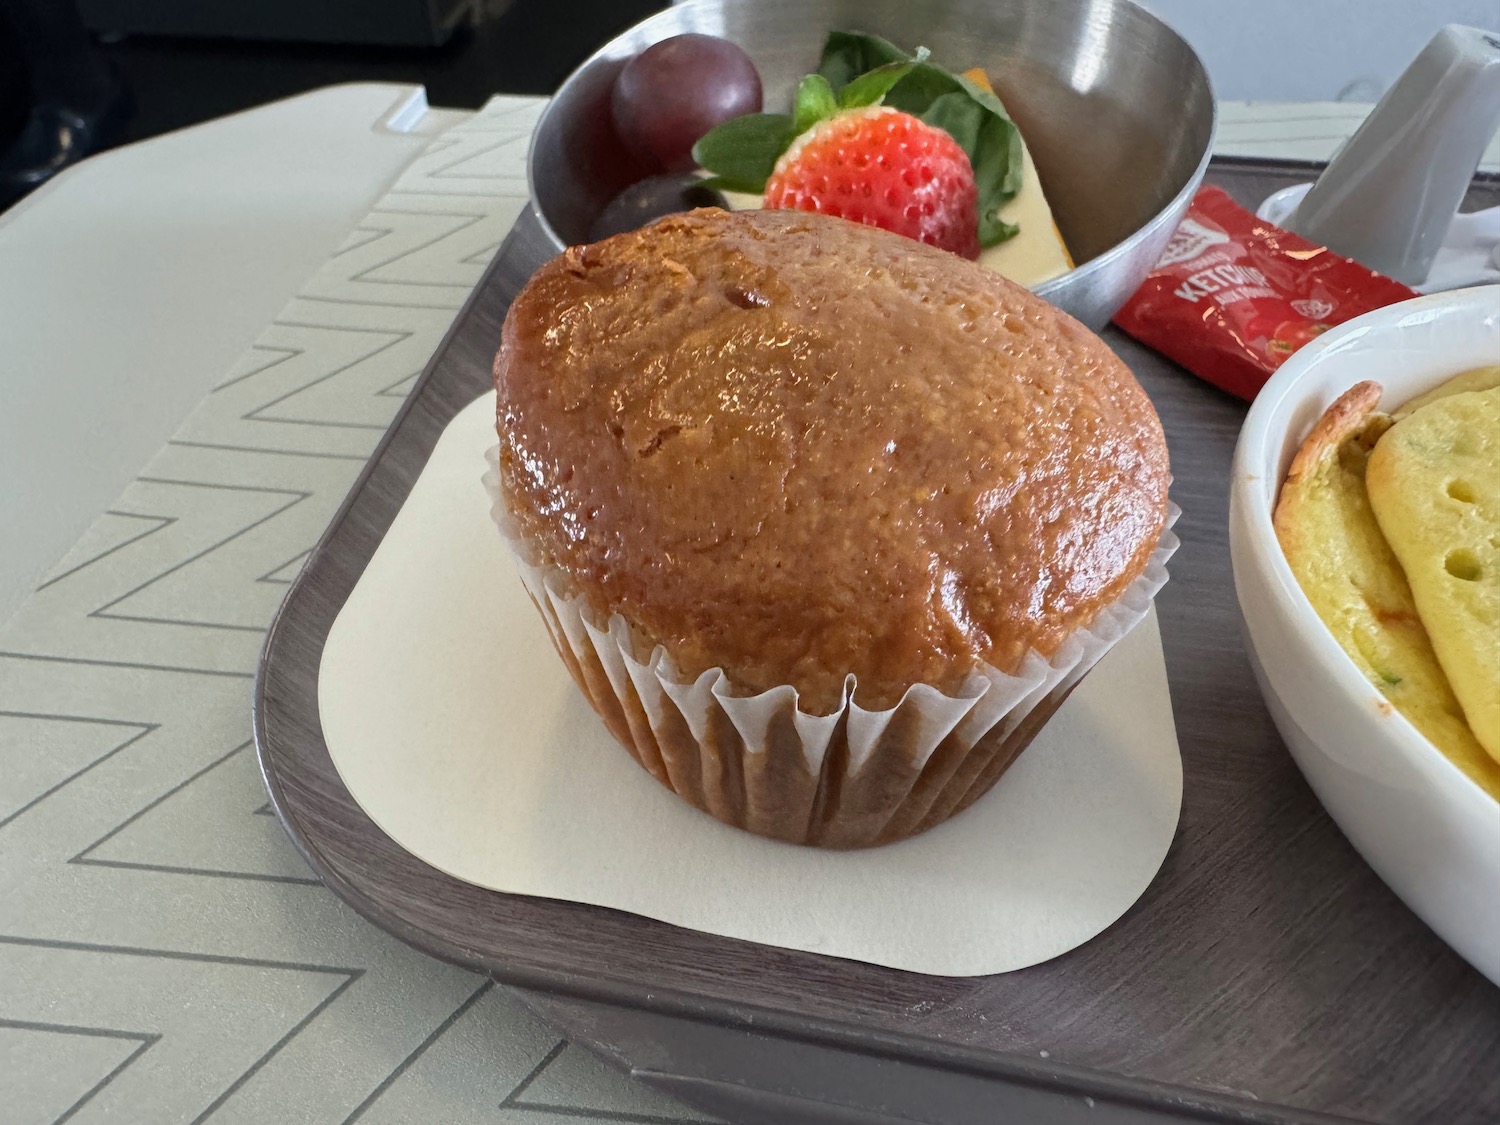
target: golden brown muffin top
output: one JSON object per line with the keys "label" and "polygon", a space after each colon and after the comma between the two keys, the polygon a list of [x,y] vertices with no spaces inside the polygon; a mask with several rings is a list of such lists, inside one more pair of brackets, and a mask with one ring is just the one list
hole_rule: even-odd
{"label": "golden brown muffin top", "polygon": [[893,234],[810,213],[699,210],[560,255],[541,269],[511,305],[495,365],[502,488],[524,538],[565,572],[601,621],[616,611],[690,675],[721,666],[737,689],[755,692],[788,682],[800,690],[803,710],[824,713],[838,705],[847,672],[858,676],[857,701],[869,708],[891,707],[913,682],[954,690],[979,661],[1012,672],[1032,647],[1049,655],[1142,573],[1167,519],[1168,457],[1158,417],[1130,371],[1097,336],[1051,305],[978,265]]}

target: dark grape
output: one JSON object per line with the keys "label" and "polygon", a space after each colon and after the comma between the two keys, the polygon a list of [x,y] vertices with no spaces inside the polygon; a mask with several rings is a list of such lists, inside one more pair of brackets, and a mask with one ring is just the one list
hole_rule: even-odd
{"label": "dark grape", "polygon": [[617,77],[612,95],[612,115],[619,137],[630,149],[653,158],[669,171],[685,171],[692,168],[691,148],[697,140],[715,126],[731,118],[762,109],[762,85],[754,64],[740,47],[720,38],[699,34],[684,34],[656,43],[629,61]]}
{"label": "dark grape", "polygon": [[667,175],[650,177],[627,187],[605,206],[590,228],[590,240],[597,240],[637,228],[666,215],[703,207],[727,207],[726,201],[718,192],[706,187],[694,176]]}

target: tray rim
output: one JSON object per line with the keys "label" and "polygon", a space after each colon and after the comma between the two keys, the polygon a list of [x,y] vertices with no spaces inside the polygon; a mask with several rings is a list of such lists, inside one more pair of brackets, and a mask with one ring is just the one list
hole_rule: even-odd
{"label": "tray rim", "polygon": [[[1074,1095],[1088,1095],[1104,1102],[1204,1120],[1266,1125],[1347,1125],[1360,1119],[1275,1104],[1213,1090],[1123,1075],[1112,1071],[970,1046],[918,1034],[875,1030],[839,1018],[795,1015],[784,1008],[698,994],[672,985],[646,989],[602,966],[597,973],[503,965],[444,936],[412,925],[366,894],[327,862],[289,806],[266,726],[268,671],[279,655],[290,607],[337,530],[346,520],[400,430],[406,425],[475,306],[504,267],[509,251],[541,236],[529,203],[459,311],[298,573],[267,630],[254,679],[252,725],[257,764],[278,821],[322,883],[371,922],[424,953],[521,988],[759,1033],[790,1040]],[[1294,159],[1213,156],[1212,171],[1316,177],[1324,163]],[[568,903],[580,911],[604,911],[675,931],[685,928],[611,908]],[[1500,173],[1478,173],[1474,185],[1500,186]],[[504,900],[534,897],[475,889]],[[756,947],[760,944],[706,935],[717,941]],[[804,953],[837,965],[843,959]],[[332,620],[320,624],[322,645]],[[341,783],[343,799],[358,807]]]}

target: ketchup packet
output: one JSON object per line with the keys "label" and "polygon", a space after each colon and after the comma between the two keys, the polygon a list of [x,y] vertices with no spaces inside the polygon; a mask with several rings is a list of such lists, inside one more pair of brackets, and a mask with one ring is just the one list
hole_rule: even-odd
{"label": "ketchup packet", "polygon": [[1262,220],[1238,205],[1221,189],[1207,186],[1197,193],[1184,219],[1152,273],[1114,319],[1121,329],[1219,388],[1249,401],[1276,369],[1298,348],[1331,327],[1371,310],[1416,296],[1411,288]]}

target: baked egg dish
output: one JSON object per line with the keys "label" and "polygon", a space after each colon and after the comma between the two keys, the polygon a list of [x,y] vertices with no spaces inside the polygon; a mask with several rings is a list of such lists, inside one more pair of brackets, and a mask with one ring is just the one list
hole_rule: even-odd
{"label": "baked egg dish", "polygon": [[1317,614],[1369,682],[1432,743],[1490,795],[1500,801],[1500,369],[1500,365],[1465,372],[1386,415],[1378,410],[1383,389],[1373,381],[1357,384],[1337,400],[1318,421],[1293,460],[1273,517],[1276,533],[1293,572]]}

